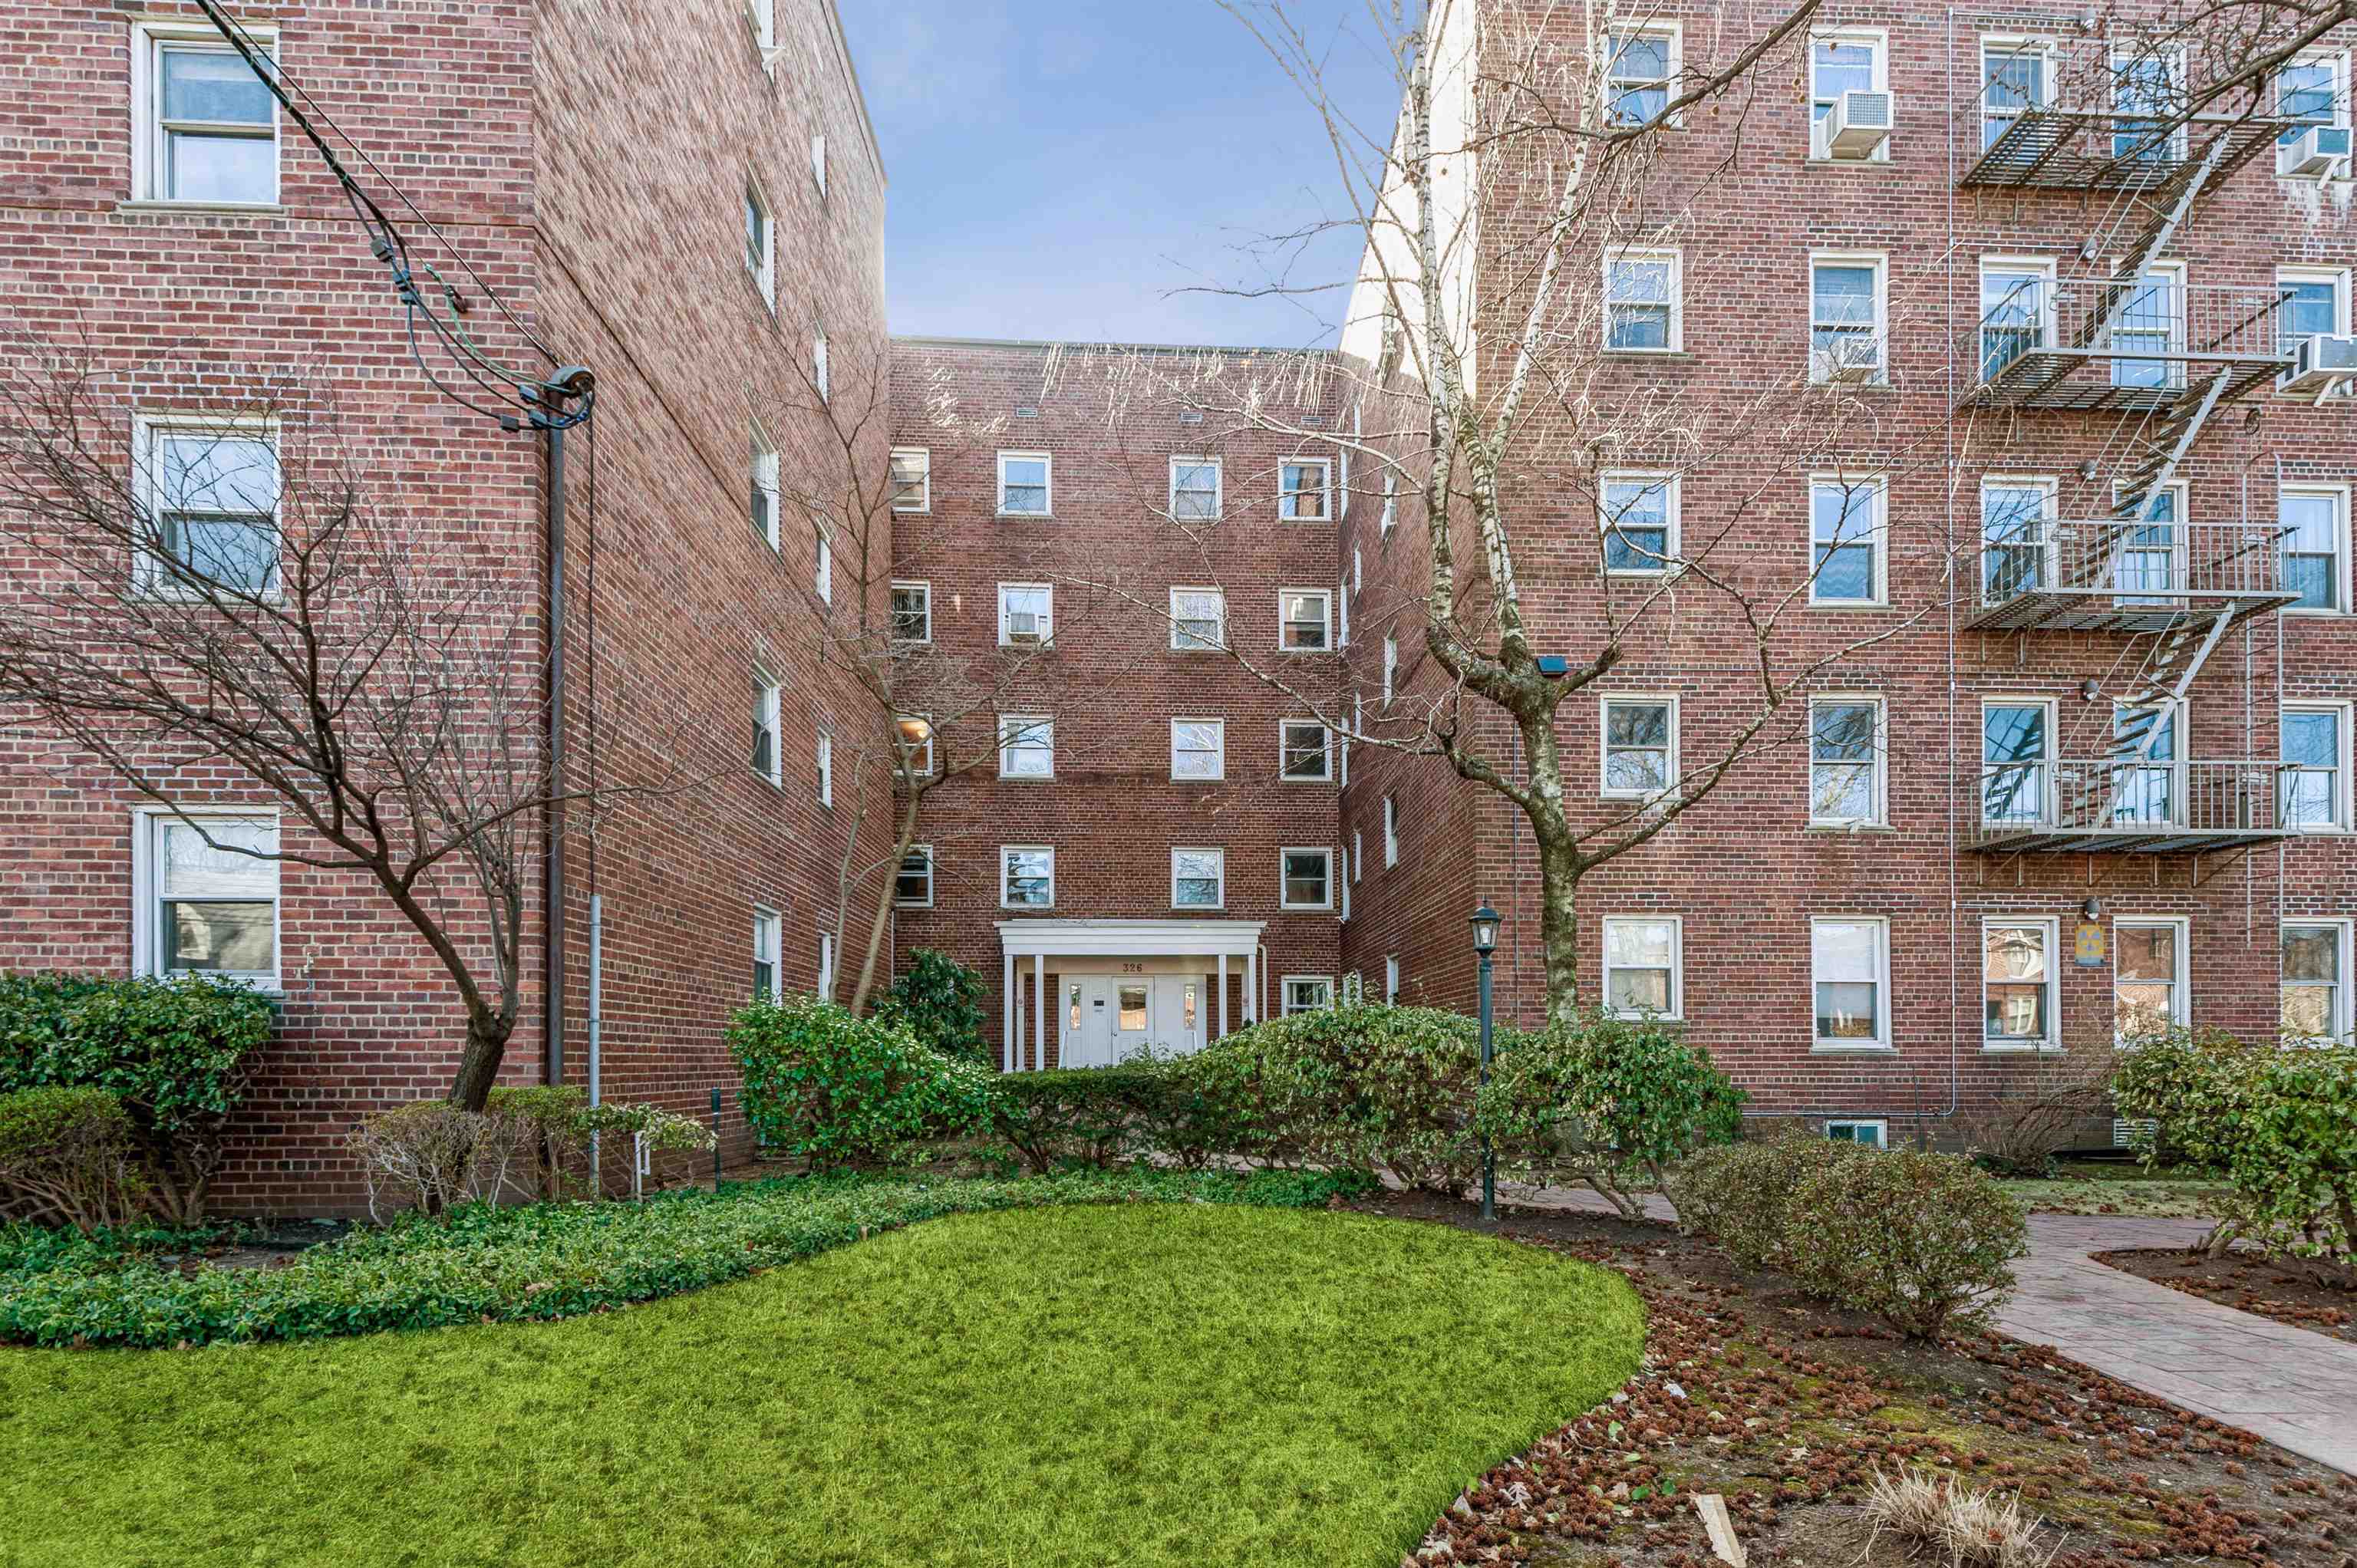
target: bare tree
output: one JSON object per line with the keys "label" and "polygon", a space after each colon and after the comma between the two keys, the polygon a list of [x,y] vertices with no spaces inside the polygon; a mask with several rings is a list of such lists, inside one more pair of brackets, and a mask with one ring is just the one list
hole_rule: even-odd
{"label": "bare tree", "polygon": [[[135,391],[164,372],[156,365],[102,366],[91,352],[17,334],[0,346],[0,536],[12,558],[12,587],[0,605],[0,702],[27,708],[61,740],[65,757],[91,757],[185,832],[184,846],[219,858],[293,864],[361,877],[418,932],[447,975],[468,1019],[448,1098],[479,1111],[495,1080],[522,1009],[527,908],[552,816],[582,832],[603,802],[677,785],[673,778],[611,784],[597,791],[554,788],[545,741],[544,614],[537,579],[488,560],[464,527],[427,525],[408,512],[397,453],[369,453],[327,391],[284,372],[208,369],[208,382],[251,390],[163,425],[134,424]],[[222,775],[260,790],[292,819],[292,832],[233,826],[190,801],[191,780]],[[231,926],[181,934],[201,951],[165,957],[232,972],[244,930]]]}

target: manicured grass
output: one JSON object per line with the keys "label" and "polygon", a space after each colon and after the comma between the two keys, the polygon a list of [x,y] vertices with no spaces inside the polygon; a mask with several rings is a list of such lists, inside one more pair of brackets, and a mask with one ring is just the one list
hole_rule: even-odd
{"label": "manicured grass", "polygon": [[1610,1391],[1638,1363],[1642,1308],[1620,1277],[1510,1243],[1444,1228],[1340,1213],[1186,1203],[1135,1203],[965,1214],[927,1221],[729,1284],[598,1316],[300,1343],[158,1351],[0,1349],[0,1562],[56,1568],[333,1565],[897,1565],[1216,1564],[1391,1568],[1467,1480]]}
{"label": "manicured grass", "polygon": [[2063,1163],[2054,1179],[2007,1179],[2001,1184],[2032,1212],[2159,1218],[2214,1218],[2233,1190],[2231,1183],[2175,1176],[2167,1170],[2152,1171],[2132,1163]]}

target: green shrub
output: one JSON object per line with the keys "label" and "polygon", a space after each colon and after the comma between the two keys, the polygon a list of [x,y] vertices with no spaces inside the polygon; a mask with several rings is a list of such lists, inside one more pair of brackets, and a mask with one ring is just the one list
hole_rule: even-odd
{"label": "green shrub", "polygon": [[1774,1138],[1705,1147],[1666,1172],[1663,1184],[1675,1207],[1682,1230],[1711,1239],[1738,1262],[1749,1268],[1787,1268],[1787,1240],[1803,1221],[1795,1197],[1803,1181],[1834,1165],[1872,1155],[1870,1147],[1834,1141],[1792,1127]]}
{"label": "green shrub", "polygon": [[270,1002],[246,986],[209,977],[122,980],[46,972],[0,976],[0,1092],[36,1087],[100,1088],[118,1096],[129,1122],[144,1179],[145,1200],[168,1223],[193,1224],[201,1218],[207,1184],[221,1158],[223,1129],[246,1087],[253,1057],[270,1036],[274,1018]]}
{"label": "green shrub", "polygon": [[1730,1140],[1739,1129],[1743,1093],[1703,1052],[1657,1019],[1618,1017],[1598,1010],[1583,1015],[1576,1028],[1536,1034],[1514,1033],[1495,1055],[1490,1086],[1480,1094],[1479,1125],[1492,1140],[1501,1165],[1542,1184],[1586,1183],[1628,1218],[1641,1218],[1644,1200],[1633,1188],[1641,1178],[1659,1185],[1665,1165],[1691,1153],[1700,1144]]}
{"label": "green shrub", "polygon": [[2238,1237],[2276,1252],[2311,1259],[2323,1267],[2357,1278],[2357,1047],[2252,1044],[2215,1031],[2176,1030],[2157,1035],[2121,1053],[2114,1085],[2119,1115],[2154,1122],[2158,1134],[2142,1150],[2148,1165],[2164,1146],[2181,1160],[2222,1174],[2233,1183],[2233,1196],[2211,1243],[2218,1251]]}
{"label": "green shrub", "polygon": [[0,1214],[12,1219],[64,1224],[84,1232],[125,1223],[131,1215],[137,1183],[132,1170],[134,1146],[130,1123],[118,1097],[102,1089],[50,1087],[0,1093]]}
{"label": "green shrub", "polygon": [[2010,1262],[2028,1254],[2028,1230],[2022,1206],[1990,1176],[1962,1156],[1909,1149],[1868,1151],[1824,1164],[1802,1178],[1791,1200],[1793,1222],[1785,1240],[1786,1269],[1813,1294],[1877,1315],[1907,1337],[1932,1340],[1956,1328],[1981,1327],[2016,1283]]}
{"label": "green shrub", "polygon": [[1348,1179],[1315,1173],[1131,1171],[1001,1180],[881,1179],[859,1176],[790,1178],[654,1194],[642,1204],[618,1202],[457,1207],[437,1221],[414,1213],[307,1251],[275,1269],[178,1268],[160,1262],[154,1238],[108,1239],[0,1227],[0,1341],[49,1346],[154,1346],[311,1338],[480,1322],[560,1319],[678,1294],[791,1262],[880,1231],[952,1213],[1086,1203],[1172,1201],[1316,1208],[1355,1187]]}
{"label": "green shrub", "polygon": [[989,1134],[1013,1159],[1037,1175],[1078,1166],[1110,1168],[1150,1148],[1149,1109],[1168,1090],[1173,1077],[1151,1059],[1109,1067],[1068,1069],[1008,1074],[995,1083],[989,1119]]}
{"label": "green shrub", "polygon": [[972,1060],[951,1058],[919,1042],[906,1025],[872,1018],[859,1019],[836,1004],[797,996],[754,1003],[734,1015],[726,1034],[729,1046],[744,1074],[743,1105],[756,1135],[766,1147],[807,1160],[817,1170],[915,1157],[927,1139],[963,1133],[984,1121],[990,1108],[994,1075]]}
{"label": "green shrub", "polygon": [[898,976],[872,1011],[883,1021],[905,1024],[920,1042],[943,1054],[991,1066],[989,1054],[982,1040],[984,981],[977,972],[937,950],[920,948],[913,952],[910,970]]}
{"label": "green shrub", "polygon": [[533,1168],[533,1189],[544,1198],[560,1199],[577,1187],[585,1188],[589,1131],[587,1092],[574,1086],[552,1085],[495,1086],[487,1097],[486,1112]]}

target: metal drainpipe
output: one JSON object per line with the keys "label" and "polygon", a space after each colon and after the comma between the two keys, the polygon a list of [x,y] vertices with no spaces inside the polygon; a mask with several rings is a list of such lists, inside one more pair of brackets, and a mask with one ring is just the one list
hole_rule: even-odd
{"label": "metal drainpipe", "polygon": [[[602,971],[602,895],[592,894],[589,909],[589,961],[587,1036],[587,1099],[593,1110],[601,1103]],[[593,1195],[602,1197],[602,1175],[600,1134],[593,1130],[590,1142]]]}
{"label": "metal drainpipe", "polygon": [[[591,389],[592,374],[581,367],[568,367],[551,380],[544,413],[533,416],[545,439],[547,481],[545,522],[548,542],[548,711],[546,721],[549,790],[552,801],[565,792],[565,430],[551,417],[563,414],[565,404]],[[566,890],[565,857],[558,807],[552,804],[545,812],[544,923],[545,952],[544,1006],[545,1025],[544,1080],[552,1086],[564,1080],[565,905]]]}

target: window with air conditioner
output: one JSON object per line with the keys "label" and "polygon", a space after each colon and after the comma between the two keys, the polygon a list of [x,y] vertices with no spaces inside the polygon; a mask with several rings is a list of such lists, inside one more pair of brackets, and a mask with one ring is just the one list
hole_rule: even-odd
{"label": "window with air conditioner", "polygon": [[2274,81],[2275,113],[2291,123],[2277,134],[2276,150],[2276,173],[2280,177],[2304,179],[2346,178],[2350,170],[2349,56],[2341,51],[2309,51],[2279,70]]}
{"label": "window with air conditioner", "polygon": [[1878,253],[1821,253],[1811,260],[1810,380],[1820,384],[1874,383],[1886,380],[1886,262]]}
{"label": "window with air conditioner", "polygon": [[1818,33],[1812,37],[1810,56],[1811,158],[1837,161],[1887,161],[1893,120],[1893,100],[1887,82],[1887,36],[1878,28]]}
{"label": "window with air conditioner", "polygon": [[1052,586],[1045,584],[1003,584],[999,585],[998,640],[1002,646],[1038,646],[1049,642],[1052,637]]}

